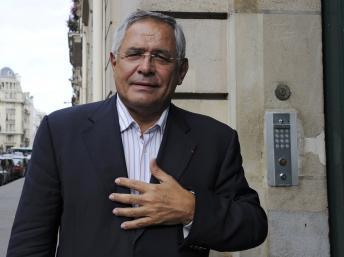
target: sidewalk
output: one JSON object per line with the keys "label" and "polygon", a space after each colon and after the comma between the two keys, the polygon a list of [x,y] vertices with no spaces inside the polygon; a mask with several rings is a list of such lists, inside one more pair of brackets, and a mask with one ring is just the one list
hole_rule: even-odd
{"label": "sidewalk", "polygon": [[0,256],[5,256],[8,244],[8,242],[12,225],[19,200],[23,185],[24,178],[22,178],[5,185],[0,186]]}

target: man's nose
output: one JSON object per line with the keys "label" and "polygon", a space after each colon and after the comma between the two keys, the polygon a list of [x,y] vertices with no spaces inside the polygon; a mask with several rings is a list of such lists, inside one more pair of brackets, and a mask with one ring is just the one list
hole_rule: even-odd
{"label": "man's nose", "polygon": [[155,71],[155,66],[153,62],[152,56],[150,55],[143,55],[140,63],[138,68],[138,72],[144,74],[153,74]]}

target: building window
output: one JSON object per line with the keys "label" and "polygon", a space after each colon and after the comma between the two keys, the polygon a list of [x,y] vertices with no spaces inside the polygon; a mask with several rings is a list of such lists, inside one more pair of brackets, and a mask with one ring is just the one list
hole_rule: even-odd
{"label": "building window", "polygon": [[12,140],[15,138],[11,135],[8,135],[7,138],[7,142],[11,143],[15,140]]}
{"label": "building window", "polygon": [[13,121],[9,121],[11,122],[7,122],[6,125],[6,131],[9,132],[14,132],[15,130],[15,122]]}
{"label": "building window", "polygon": [[6,121],[15,121],[15,113],[16,109],[14,108],[6,108]]}
{"label": "building window", "polygon": [[15,131],[15,113],[16,109],[14,108],[6,108],[6,131],[12,132]]}

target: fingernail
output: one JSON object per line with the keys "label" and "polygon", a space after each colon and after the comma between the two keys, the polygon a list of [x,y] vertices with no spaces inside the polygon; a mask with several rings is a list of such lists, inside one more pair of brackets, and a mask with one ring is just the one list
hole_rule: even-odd
{"label": "fingernail", "polygon": [[118,210],[116,208],[113,210],[113,214],[117,215],[118,214]]}
{"label": "fingernail", "polygon": [[121,226],[122,229],[125,229],[126,228],[126,224],[124,223],[122,223]]}
{"label": "fingernail", "polygon": [[120,178],[117,178],[115,181],[116,184],[119,184],[120,182]]}
{"label": "fingernail", "polygon": [[109,197],[110,200],[113,200],[114,199],[114,195],[112,194],[110,194]]}

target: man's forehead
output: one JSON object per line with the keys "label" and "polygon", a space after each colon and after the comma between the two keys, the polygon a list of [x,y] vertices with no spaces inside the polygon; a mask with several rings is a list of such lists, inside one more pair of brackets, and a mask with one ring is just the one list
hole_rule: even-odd
{"label": "man's forehead", "polygon": [[136,22],[130,25],[127,29],[124,37],[123,44],[127,47],[133,47],[138,46],[142,43],[148,43],[148,44],[152,43],[163,44],[166,46],[170,45],[171,46],[175,45],[175,38],[174,31],[171,25],[165,22],[159,21],[152,19],[145,19]]}
{"label": "man's forehead", "polygon": [[147,31],[141,31],[139,35],[147,40],[154,40],[158,35],[155,33],[154,33]]}

